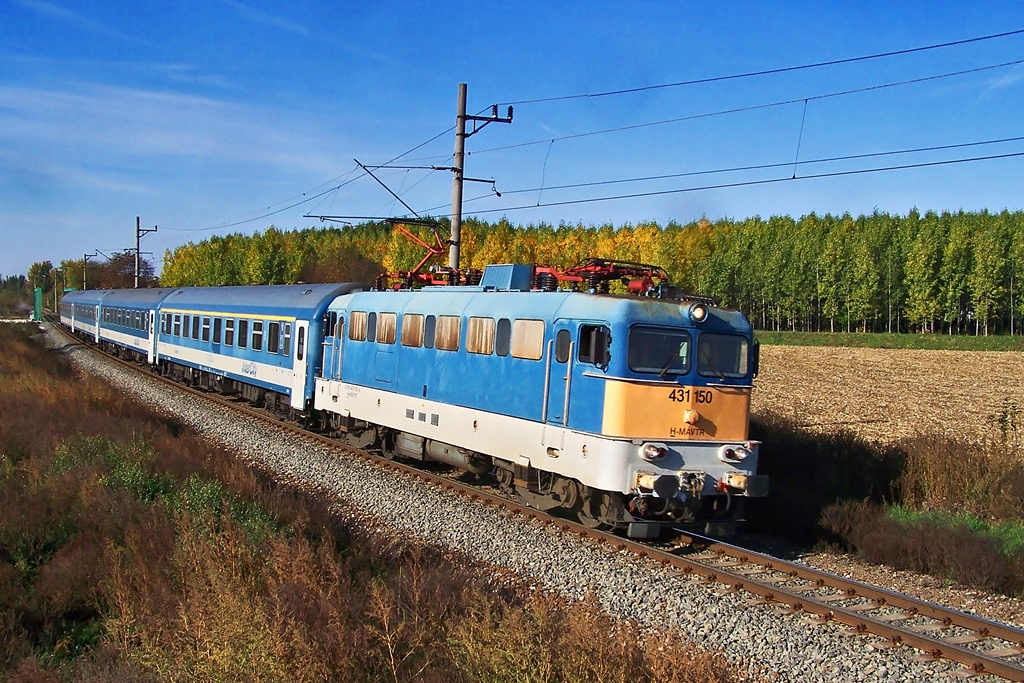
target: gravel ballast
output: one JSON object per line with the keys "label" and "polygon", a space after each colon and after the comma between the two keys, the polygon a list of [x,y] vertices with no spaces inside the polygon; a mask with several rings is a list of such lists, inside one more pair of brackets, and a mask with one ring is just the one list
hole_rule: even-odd
{"label": "gravel ballast", "polygon": [[54,330],[47,330],[50,344],[65,351],[73,364],[83,372],[98,375],[122,391],[177,419],[211,440],[239,453],[251,463],[284,479],[337,498],[370,525],[416,538],[510,571],[537,587],[577,599],[592,592],[611,615],[630,618],[655,628],[671,627],[695,645],[722,652],[744,665],[752,676],[794,681],[953,680],[959,665],[948,661],[914,662],[917,652],[908,648],[875,650],[879,637],[843,635],[840,624],[808,625],[806,615],[784,615],[777,608],[745,605],[752,597],[742,593],[715,594],[725,587],[692,583],[656,563],[602,547],[533,520],[511,516],[493,508],[479,507],[449,492],[358,458],[306,442],[301,443],[266,424],[245,420],[223,408],[164,386],[143,375],[127,370],[85,347],[70,344]]}

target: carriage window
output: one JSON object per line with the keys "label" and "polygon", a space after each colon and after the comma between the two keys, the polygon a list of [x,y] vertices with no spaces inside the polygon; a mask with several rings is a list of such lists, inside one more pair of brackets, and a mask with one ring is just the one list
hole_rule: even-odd
{"label": "carriage window", "polygon": [[690,335],[686,331],[643,327],[634,327],[629,334],[628,365],[633,371],[655,373],[662,377],[668,374],[684,374],[690,370]]}
{"label": "carriage window", "polygon": [[222,330],[223,319],[218,317],[213,319],[213,343],[218,344],[221,342],[221,338]]}
{"label": "carriage window", "polygon": [[254,320],[252,326],[252,338],[251,347],[253,351],[261,351],[263,338],[263,320]]}
{"label": "carriage window", "polygon": [[267,340],[267,353],[277,354],[279,350],[280,332],[280,323],[276,322],[270,322],[268,325]]}
{"label": "carriage window", "polygon": [[291,350],[291,341],[292,327],[291,323],[284,323],[283,328],[283,347],[282,352],[284,356],[290,356]]}
{"label": "carriage window", "polygon": [[191,319],[189,315],[182,315],[182,334],[183,338],[188,338],[189,336],[191,324],[190,323]]}
{"label": "carriage window", "polygon": [[582,325],[580,330],[578,358],[579,362],[593,364],[602,369],[607,367],[609,360],[610,331],[608,327],[603,325]]}
{"label": "carriage window", "polygon": [[736,335],[708,333],[702,333],[698,339],[697,352],[697,371],[703,376],[709,376],[723,378],[733,378],[746,376],[748,372],[748,342],[746,338]]}
{"label": "carriage window", "polygon": [[511,322],[508,318],[503,318],[498,320],[496,328],[495,345],[495,351],[498,356],[506,357],[509,353],[511,338]]}
{"label": "carriage window", "polygon": [[180,336],[181,330],[181,316],[178,314],[174,314],[174,319],[173,324],[174,330],[173,332],[174,336]]}
{"label": "carriage window", "polygon": [[402,318],[402,329],[401,342],[403,346],[418,347],[423,346],[424,326],[424,316],[421,314],[405,314]]}
{"label": "carriage window", "polygon": [[394,344],[396,339],[397,325],[397,313],[381,313],[379,315],[377,339],[378,343],[385,344]]}
{"label": "carriage window", "polygon": [[191,337],[198,340],[200,331],[200,316],[194,315],[192,317],[192,328]]}
{"label": "carriage window", "polygon": [[136,310],[133,314],[133,327],[137,330],[142,330],[141,321],[141,314]]}
{"label": "carriage window", "polygon": [[160,317],[161,323],[161,332],[164,334],[170,334],[171,329],[171,325],[170,316],[165,313],[161,313]]}
{"label": "carriage window", "polygon": [[436,332],[436,317],[433,315],[428,315],[425,320],[423,346],[426,348],[434,348]]}
{"label": "carriage window", "polygon": [[366,335],[366,340],[371,342],[376,341],[377,323],[377,315],[374,311],[367,314]]}
{"label": "carriage window", "polygon": [[467,324],[466,344],[466,348],[469,353],[489,355],[493,352],[494,348],[495,334],[495,320],[492,318],[474,317],[470,317]]}
{"label": "carriage window", "polygon": [[539,360],[543,355],[544,334],[545,330],[543,320],[517,319],[512,323],[511,348],[511,355],[516,358],[535,360]]}
{"label": "carriage window", "polygon": [[435,345],[438,350],[455,351],[459,349],[461,326],[461,317],[457,316],[438,316],[436,326],[435,340]]}
{"label": "carriage window", "polygon": [[235,319],[229,317],[225,322],[224,343],[228,346],[234,346]]}
{"label": "carriage window", "polygon": [[210,342],[210,333],[211,321],[210,317],[203,316],[202,321],[202,342]]}
{"label": "carriage window", "polygon": [[349,326],[349,339],[355,341],[364,341],[367,336],[367,320],[368,316],[366,312],[356,311],[351,314]]}
{"label": "carriage window", "polygon": [[243,349],[247,347],[249,326],[249,319],[239,319],[238,324],[238,347]]}
{"label": "carriage window", "polygon": [[305,327],[300,327],[298,331],[297,350],[296,354],[296,358],[298,361],[302,361],[304,356],[305,338]]}

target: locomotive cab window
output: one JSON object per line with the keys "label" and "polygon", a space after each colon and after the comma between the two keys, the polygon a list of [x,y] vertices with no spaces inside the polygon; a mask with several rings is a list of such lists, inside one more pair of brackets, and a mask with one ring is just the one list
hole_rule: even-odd
{"label": "locomotive cab window", "polygon": [[582,325],[580,329],[578,359],[582,363],[592,364],[602,369],[607,368],[610,358],[609,349],[611,338],[609,327],[602,325]]}
{"label": "locomotive cab window", "polygon": [[660,376],[684,374],[690,370],[690,352],[691,336],[684,330],[679,330],[645,327],[634,327],[629,331],[628,362],[630,369],[636,372],[655,373]]}
{"label": "locomotive cab window", "polygon": [[710,333],[702,333],[698,339],[697,352],[697,369],[699,374],[703,376],[717,377],[721,379],[745,377],[748,373],[748,342],[746,338],[737,335]]}

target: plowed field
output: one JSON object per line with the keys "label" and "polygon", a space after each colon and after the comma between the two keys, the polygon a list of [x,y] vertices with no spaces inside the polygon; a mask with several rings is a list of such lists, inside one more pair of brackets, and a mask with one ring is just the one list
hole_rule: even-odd
{"label": "plowed field", "polygon": [[921,433],[956,434],[973,441],[1000,436],[992,418],[1005,410],[1007,400],[1024,411],[1024,352],[979,352],[783,346],[761,346],[760,376],[754,382],[753,413],[773,411],[796,419],[799,424],[813,429],[830,430],[845,428],[873,441],[890,442]]}

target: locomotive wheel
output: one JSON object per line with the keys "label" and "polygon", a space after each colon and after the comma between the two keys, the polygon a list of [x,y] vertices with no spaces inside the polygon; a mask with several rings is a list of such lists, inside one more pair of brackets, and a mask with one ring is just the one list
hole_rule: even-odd
{"label": "locomotive wheel", "polygon": [[609,521],[610,513],[612,508],[610,498],[606,493],[585,488],[582,494],[583,498],[577,515],[581,524],[591,529],[606,530],[612,528],[613,524]]}

